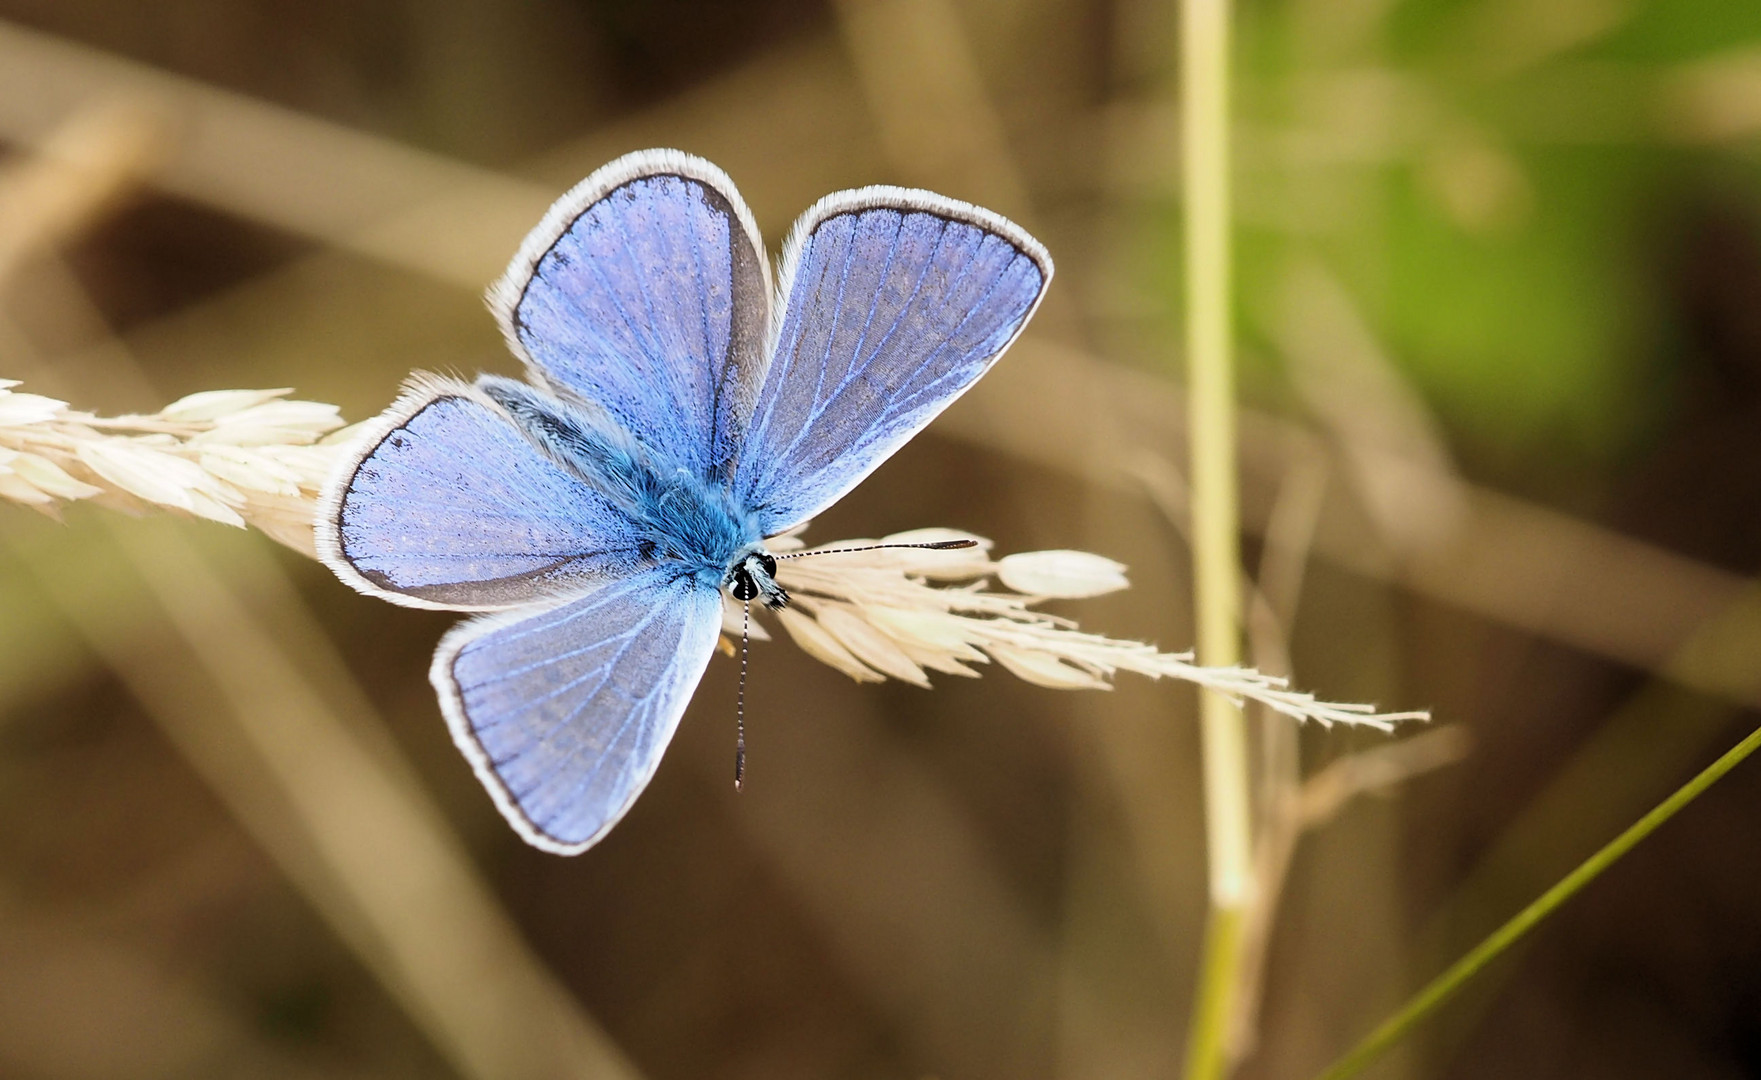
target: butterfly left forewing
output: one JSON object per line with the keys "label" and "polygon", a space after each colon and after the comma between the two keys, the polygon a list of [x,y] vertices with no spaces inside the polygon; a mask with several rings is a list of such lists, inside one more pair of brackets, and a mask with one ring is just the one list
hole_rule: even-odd
{"label": "butterfly left forewing", "polygon": [[443,377],[415,378],[394,406],[367,424],[324,488],[314,534],[319,557],[344,581],[362,592],[409,606],[462,610],[499,609],[548,599],[630,571],[640,562],[645,529],[575,472],[546,456],[480,388]]}
{"label": "butterfly left forewing", "polygon": [[625,813],[652,777],[714,648],[721,626],[721,598],[714,586],[659,566],[610,583],[592,593],[535,613],[530,610],[482,618],[456,626],[443,640],[430,671],[452,734],[508,821],[531,844],[559,854],[576,854],[595,844]]}
{"label": "butterfly left forewing", "polygon": [[775,330],[768,370],[735,468],[734,495],[740,503],[758,514],[764,534],[781,532],[813,516],[841,497],[975,383],[1020,333],[1044,294],[1053,266],[1043,247],[1018,226],[985,210],[929,193],[882,187],[839,193],[822,200],[799,221],[785,251],[782,280],[784,310]]}
{"label": "butterfly left forewing", "polygon": [[590,402],[657,454],[705,480],[721,481],[752,409],[762,372],[770,299],[769,267],[753,217],[727,174],[705,160],[676,151],[648,150],[627,155],[601,168],[560,198],[530,235],[488,298],[509,344],[540,380],[571,396]]}

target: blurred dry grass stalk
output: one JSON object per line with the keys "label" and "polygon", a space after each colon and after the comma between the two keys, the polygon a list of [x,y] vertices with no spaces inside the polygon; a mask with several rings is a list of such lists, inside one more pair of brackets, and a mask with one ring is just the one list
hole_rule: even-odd
{"label": "blurred dry grass stalk", "polygon": [[[1250,1057],[1260,1041],[1259,1022],[1272,933],[1283,901],[1286,879],[1300,839],[1329,822],[1351,798],[1386,792],[1418,776],[1463,759],[1472,747],[1466,729],[1453,723],[1387,745],[1340,756],[1312,776],[1303,777],[1296,727],[1283,716],[1261,706],[1256,727],[1258,750],[1251,876],[1255,887],[1242,913],[1240,969],[1226,1007],[1223,1053],[1231,1070]],[[1245,629],[1251,655],[1261,670],[1282,675],[1292,669],[1285,627],[1295,626],[1298,604],[1326,482],[1326,468],[1313,457],[1295,457],[1296,464],[1281,485],[1269,520],[1257,575],[1241,574],[1240,587],[1246,608]],[[1153,502],[1182,537],[1190,534],[1190,503],[1183,479],[1167,460],[1144,454],[1130,466]]]}

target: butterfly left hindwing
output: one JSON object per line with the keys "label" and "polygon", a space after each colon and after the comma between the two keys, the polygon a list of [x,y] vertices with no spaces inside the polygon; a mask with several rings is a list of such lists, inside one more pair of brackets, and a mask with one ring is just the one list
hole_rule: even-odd
{"label": "butterfly left hindwing", "polygon": [[621,818],[651,778],[710,657],[721,626],[720,591],[663,568],[652,568],[540,613],[492,616],[459,625],[445,637],[430,672],[455,740],[510,822],[533,845],[562,854],[575,854],[592,845]]}

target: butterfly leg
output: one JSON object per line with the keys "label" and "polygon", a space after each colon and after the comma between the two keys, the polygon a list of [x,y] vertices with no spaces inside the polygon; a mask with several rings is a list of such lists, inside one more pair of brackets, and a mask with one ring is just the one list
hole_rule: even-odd
{"label": "butterfly leg", "polygon": [[748,665],[750,613],[750,599],[742,602],[742,627],[739,681],[737,695],[737,732],[734,782],[736,791],[742,790],[746,752],[744,715],[745,695]]}

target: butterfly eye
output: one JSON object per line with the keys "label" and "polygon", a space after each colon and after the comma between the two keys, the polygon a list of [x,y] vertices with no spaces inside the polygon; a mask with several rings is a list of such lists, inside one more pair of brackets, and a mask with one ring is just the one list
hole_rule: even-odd
{"label": "butterfly eye", "polygon": [[777,564],[775,559],[769,554],[760,554],[758,557],[760,565],[766,575],[774,579],[777,573]]}
{"label": "butterfly eye", "polygon": [[745,568],[741,567],[734,571],[732,577],[731,592],[734,598],[741,601],[750,601],[758,597],[759,591],[757,583]]}

